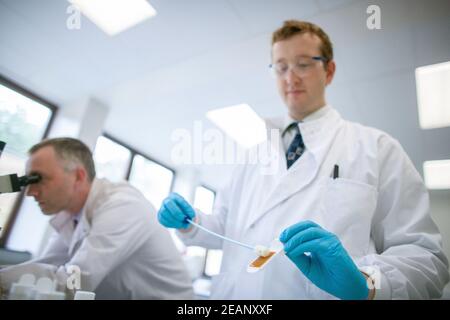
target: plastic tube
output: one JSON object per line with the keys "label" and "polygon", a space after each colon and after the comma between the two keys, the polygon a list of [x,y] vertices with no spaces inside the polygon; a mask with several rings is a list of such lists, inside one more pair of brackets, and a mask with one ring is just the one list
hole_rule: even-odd
{"label": "plastic tube", "polygon": [[189,219],[186,220],[191,224],[204,231],[213,235],[226,241],[227,241],[231,242],[235,244],[251,250],[254,251],[255,251],[255,247],[238,241],[232,239],[221,235],[214,232],[196,223]]}

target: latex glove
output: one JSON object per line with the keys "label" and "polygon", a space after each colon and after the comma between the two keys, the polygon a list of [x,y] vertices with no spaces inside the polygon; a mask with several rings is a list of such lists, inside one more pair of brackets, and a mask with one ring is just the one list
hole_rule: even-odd
{"label": "latex glove", "polygon": [[190,227],[189,222],[188,224],[187,219],[193,220],[195,217],[195,211],[189,203],[182,197],[176,193],[171,193],[163,202],[161,207],[158,213],[158,219],[161,224],[166,227],[171,228],[182,229],[186,229]]}
{"label": "latex glove", "polygon": [[[309,221],[305,221],[293,225],[282,232],[280,236],[280,240],[284,245],[284,249],[288,257],[303,273],[306,277],[318,287],[327,292],[341,299],[368,299],[369,291],[365,277],[359,270],[337,237],[333,234],[325,230],[314,222]],[[305,255],[308,251],[311,254]]]}

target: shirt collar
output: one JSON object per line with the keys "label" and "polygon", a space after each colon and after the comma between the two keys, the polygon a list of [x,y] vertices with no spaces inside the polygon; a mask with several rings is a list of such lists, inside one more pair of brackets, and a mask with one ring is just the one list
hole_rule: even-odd
{"label": "shirt collar", "polygon": [[61,233],[65,227],[67,225],[73,221],[73,215],[66,211],[61,211],[51,218],[49,222],[52,227],[54,228],[56,232]]}
{"label": "shirt collar", "polygon": [[83,210],[80,211],[80,212],[73,216],[73,218],[72,218],[74,222],[78,223],[80,221]]}
{"label": "shirt collar", "polygon": [[74,221],[78,223],[83,219],[87,221],[85,212],[87,208],[89,208],[93,198],[95,197],[95,192],[97,191],[98,179],[95,178],[93,182],[87,199],[83,207],[80,212],[75,215],[68,212],[64,210],[58,213],[50,219],[50,224],[59,234],[63,230],[66,225],[70,223],[72,226]]}
{"label": "shirt collar", "polygon": [[307,121],[298,123],[299,127],[303,140],[308,150],[310,150],[313,154],[317,154],[323,147],[328,141],[334,137],[336,131],[342,123],[342,119],[340,115],[334,108],[330,107],[320,118],[314,119],[310,119]]}
{"label": "shirt collar", "polygon": [[[302,138],[307,150],[312,153],[314,157],[320,157],[323,151],[324,146],[326,146],[327,142],[334,136],[336,131],[343,121],[339,113],[331,105],[327,105],[326,108],[324,107],[316,111],[315,114],[311,114],[306,120],[307,121],[298,122],[298,126],[302,136]],[[272,122],[273,127],[286,130],[292,122],[289,123],[289,119],[294,122],[296,122],[295,120],[287,116],[279,118],[279,122]],[[284,135],[284,131],[283,133],[282,138]],[[318,113],[317,111],[322,111]]]}
{"label": "shirt collar", "polygon": [[288,114],[284,117],[283,128],[282,136],[286,135],[285,134],[293,123],[307,123],[321,118],[324,116],[332,109],[330,105],[325,105],[322,107],[310,114],[301,121],[296,120],[294,119]]}

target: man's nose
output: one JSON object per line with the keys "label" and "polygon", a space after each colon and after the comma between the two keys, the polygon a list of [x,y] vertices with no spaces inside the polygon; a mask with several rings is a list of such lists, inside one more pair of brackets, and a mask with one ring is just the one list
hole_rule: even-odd
{"label": "man's nose", "polygon": [[289,67],[287,71],[286,72],[285,76],[285,80],[287,84],[293,84],[297,83],[301,81],[301,78],[297,75],[293,69],[294,68]]}

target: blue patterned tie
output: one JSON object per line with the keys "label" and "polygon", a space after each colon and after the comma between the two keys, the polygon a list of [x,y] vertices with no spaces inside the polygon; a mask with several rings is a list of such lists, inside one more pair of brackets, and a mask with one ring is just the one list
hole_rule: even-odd
{"label": "blue patterned tie", "polygon": [[293,164],[294,164],[296,160],[300,158],[303,153],[305,149],[305,147],[299,128],[297,122],[295,125],[296,134],[286,153],[287,165],[288,170]]}

